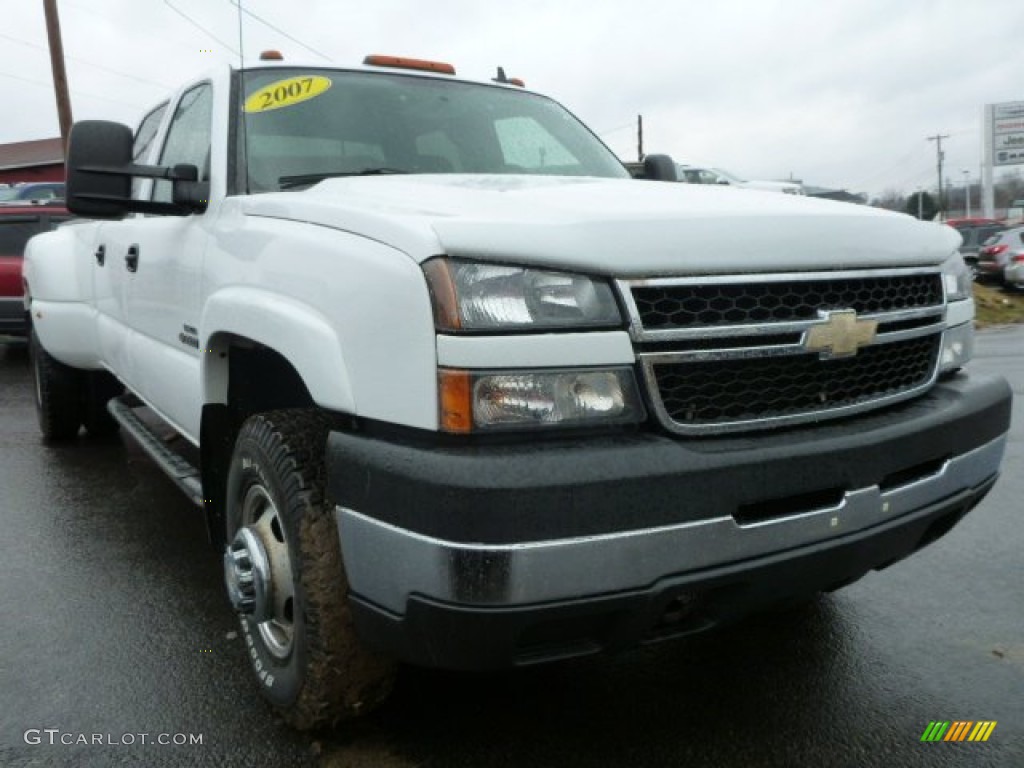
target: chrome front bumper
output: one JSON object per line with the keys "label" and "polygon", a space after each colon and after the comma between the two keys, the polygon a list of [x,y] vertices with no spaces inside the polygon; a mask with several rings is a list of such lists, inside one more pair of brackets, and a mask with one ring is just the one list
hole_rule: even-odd
{"label": "chrome front bumper", "polygon": [[883,490],[876,485],[848,491],[838,504],[748,524],[739,523],[732,515],[689,523],[588,536],[506,544],[472,544],[431,537],[371,518],[355,510],[338,506],[335,511],[345,566],[353,596],[400,617],[412,596],[450,604],[485,608],[535,605],[649,588],[660,580],[823,543],[889,523],[981,485],[996,475],[1007,443],[1005,435],[949,460],[929,475]]}

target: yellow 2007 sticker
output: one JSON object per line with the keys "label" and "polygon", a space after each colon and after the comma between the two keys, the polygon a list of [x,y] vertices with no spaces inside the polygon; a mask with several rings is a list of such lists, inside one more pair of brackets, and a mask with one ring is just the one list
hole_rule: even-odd
{"label": "yellow 2007 sticker", "polygon": [[247,113],[264,112],[291,106],[315,98],[331,88],[332,82],[329,78],[321,76],[300,76],[273,82],[256,91],[247,98],[244,104],[243,111]]}

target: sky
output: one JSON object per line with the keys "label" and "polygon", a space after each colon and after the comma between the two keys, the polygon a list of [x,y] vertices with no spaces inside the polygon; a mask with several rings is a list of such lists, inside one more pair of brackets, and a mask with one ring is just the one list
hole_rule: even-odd
{"label": "sky", "polygon": [[[907,193],[937,184],[936,143],[927,137],[944,134],[945,176],[955,185],[979,178],[983,104],[1024,100],[1024,2],[1013,0],[524,0],[509,4],[473,0],[289,0],[242,0],[244,59],[253,60],[264,48],[280,49],[289,61],[355,66],[370,52],[448,61],[466,78],[490,79],[499,65],[533,89],[557,99],[586,123],[624,160],[637,159],[637,115],[643,115],[644,151],[670,153],[677,161],[721,167],[751,179],[790,179],[877,196],[889,190]],[[110,119],[132,124],[168,93],[218,62],[238,62],[239,30],[236,0],[58,0],[74,119]],[[0,0],[0,143],[59,136],[42,0]]]}

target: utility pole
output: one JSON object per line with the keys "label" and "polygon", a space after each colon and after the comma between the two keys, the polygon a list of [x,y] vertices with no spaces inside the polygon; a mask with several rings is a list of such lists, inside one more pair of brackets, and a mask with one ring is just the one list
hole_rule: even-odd
{"label": "utility pole", "polygon": [[43,0],[56,101],[62,141],[66,150],[69,135],[72,123],[72,115],[67,78],[64,63],[64,57],[58,12],[55,0]]}
{"label": "utility pole", "polygon": [[935,141],[937,148],[938,191],[938,205],[940,213],[945,210],[943,195],[942,170],[943,168],[944,154],[942,150],[942,140],[950,135],[936,135],[927,137],[927,141]]}
{"label": "utility pole", "polygon": [[961,169],[964,176],[965,204],[965,218],[971,218],[971,206],[970,183],[970,171],[967,169]]}
{"label": "utility pole", "polygon": [[642,115],[637,115],[637,127],[638,145],[637,149],[638,153],[638,162],[643,162],[644,158],[643,145],[643,124]]}

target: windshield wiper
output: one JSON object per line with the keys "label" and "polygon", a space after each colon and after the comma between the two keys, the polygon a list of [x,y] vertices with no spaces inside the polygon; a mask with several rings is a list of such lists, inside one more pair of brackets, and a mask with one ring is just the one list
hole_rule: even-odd
{"label": "windshield wiper", "polygon": [[373,167],[355,171],[344,171],[315,173],[283,176],[278,179],[278,184],[282,190],[313,184],[328,178],[397,174],[405,174],[409,171],[386,167]]}

